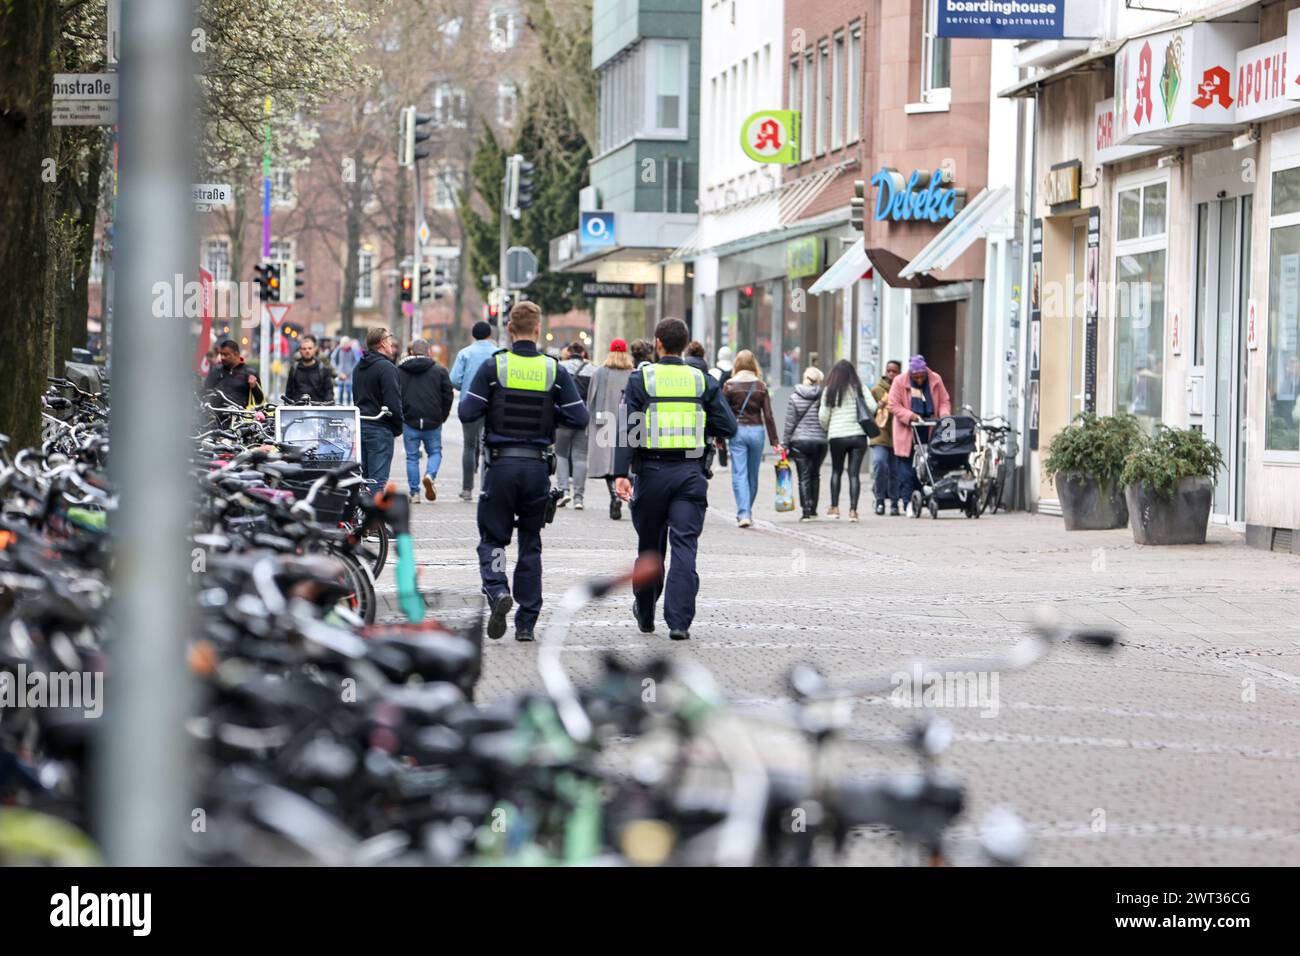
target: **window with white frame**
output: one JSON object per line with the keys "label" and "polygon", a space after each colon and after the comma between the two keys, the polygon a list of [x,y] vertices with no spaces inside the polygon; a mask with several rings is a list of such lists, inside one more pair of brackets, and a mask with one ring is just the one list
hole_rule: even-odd
{"label": "window with white frame", "polygon": [[89,283],[96,284],[102,284],[104,259],[103,256],[103,247],[101,241],[95,241],[92,246],[88,279]]}
{"label": "window with white frame", "polygon": [[291,204],[295,201],[294,184],[294,175],[291,169],[280,167],[272,169],[272,201],[278,205],[286,205]]}
{"label": "window with white frame", "polygon": [[828,139],[829,67],[829,45],[823,41],[818,48],[818,66],[816,80],[816,123],[814,133],[814,148],[817,156],[825,154]]}
{"label": "window with white frame", "polygon": [[938,36],[938,14],[939,0],[926,0],[924,5],[921,91],[923,102],[946,104],[950,99],[951,67],[951,41],[947,38]]}
{"label": "window with white frame", "polygon": [[434,178],[434,204],[437,209],[446,211],[455,209],[458,203],[457,197],[458,191],[458,178],[455,168],[445,164],[439,168]]}
{"label": "window with white frame", "polygon": [[213,277],[214,283],[224,283],[231,280],[231,244],[228,238],[208,238],[204,244],[203,257],[204,267]]}
{"label": "window with white frame", "polygon": [[600,71],[599,148],[603,153],[636,138],[682,140],[687,138],[689,78],[689,46],[686,41],[653,39],[646,41],[603,66]]}
{"label": "window with white frame", "polygon": [[1264,455],[1266,460],[1300,461],[1300,142],[1291,131],[1273,136],[1269,230],[1269,253],[1267,335],[1265,390]]}
{"label": "window with white frame", "polygon": [[831,150],[839,150],[844,144],[844,119],[845,51],[845,36],[842,32],[834,36],[832,43],[831,72],[832,76],[830,101],[831,119]]}
{"label": "window with white frame", "polygon": [[846,142],[851,144],[857,141],[861,134],[863,46],[863,31],[861,24],[852,26],[848,47],[847,82],[847,111]]}
{"label": "window with white frame", "polygon": [[1114,288],[1115,344],[1114,355],[1115,409],[1135,415],[1146,431],[1151,432],[1162,417],[1163,397],[1166,283],[1167,279],[1168,181],[1164,178],[1122,183],[1117,192]]}
{"label": "window with white frame", "polygon": [[295,244],[293,240],[289,239],[273,240],[270,246],[270,259],[274,262],[290,262],[295,261]]}
{"label": "window with white frame", "polygon": [[511,81],[498,82],[497,89],[497,122],[503,126],[513,126],[516,121],[518,104],[518,93],[516,85]]}
{"label": "window with white frame", "polygon": [[646,57],[647,125],[646,133],[652,138],[686,138],[687,131],[689,46],[685,40],[650,40],[645,42]]}
{"label": "window with white frame", "polygon": [[813,91],[814,87],[814,54],[810,51],[805,54],[803,63],[801,87],[801,159],[806,160],[812,158],[812,137],[815,124]]}
{"label": "window with white frame", "polygon": [[517,42],[518,24],[519,16],[516,10],[507,6],[496,6],[490,11],[488,20],[489,34],[489,41],[492,51],[503,52],[514,47]]}
{"label": "window with white frame", "polygon": [[375,254],[372,248],[361,247],[358,251],[358,267],[356,291],[354,299],[354,305],[359,308],[372,308],[375,303],[374,286]]}
{"label": "window with white frame", "polygon": [[460,38],[462,19],[458,17],[445,22],[438,27],[441,42],[444,52],[455,48]]}
{"label": "window with white frame", "polygon": [[435,86],[433,97],[434,122],[439,126],[461,128],[466,127],[467,107],[466,94],[463,88],[447,82],[441,82]]}

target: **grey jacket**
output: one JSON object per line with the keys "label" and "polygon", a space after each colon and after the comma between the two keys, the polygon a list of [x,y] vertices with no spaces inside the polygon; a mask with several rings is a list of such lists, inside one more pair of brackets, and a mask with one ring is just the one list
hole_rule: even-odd
{"label": "grey jacket", "polygon": [[822,390],[821,386],[801,384],[796,387],[790,397],[784,421],[783,445],[788,446],[793,442],[827,443],[827,434],[819,419],[818,406]]}

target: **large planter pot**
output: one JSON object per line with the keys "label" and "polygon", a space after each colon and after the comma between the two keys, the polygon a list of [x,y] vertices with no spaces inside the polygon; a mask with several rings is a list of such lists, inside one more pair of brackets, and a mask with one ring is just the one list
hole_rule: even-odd
{"label": "large planter pot", "polygon": [[1204,544],[1206,538],[1214,486],[1212,480],[1206,477],[1182,478],[1173,495],[1168,498],[1158,496],[1141,485],[1129,485],[1126,490],[1131,529],[1136,543],[1146,545]]}
{"label": "large planter pot", "polygon": [[1066,530],[1109,530],[1125,527],[1129,521],[1129,510],[1123,490],[1118,484],[1104,486],[1088,475],[1058,473],[1054,478]]}

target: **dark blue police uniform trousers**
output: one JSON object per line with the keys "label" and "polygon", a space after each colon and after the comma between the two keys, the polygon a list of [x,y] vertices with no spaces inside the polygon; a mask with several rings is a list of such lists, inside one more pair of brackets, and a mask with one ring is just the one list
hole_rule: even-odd
{"label": "dark blue police uniform trousers", "polygon": [[544,461],[519,458],[503,458],[489,464],[484,470],[476,517],[481,539],[477,549],[483,587],[491,601],[511,591],[506,574],[505,552],[517,523],[519,536],[517,561],[514,573],[513,597],[518,607],[514,625],[530,625],[536,621],[542,606],[542,546],[540,533],[543,526],[550,487],[548,467]]}
{"label": "dark blue police uniform trousers", "polygon": [[662,460],[644,459],[637,474],[631,504],[633,524],[638,534],[638,552],[652,551],[670,559],[666,580],[662,572],[652,584],[634,592],[637,614],[642,620],[653,620],[655,606],[662,592],[664,596],[664,619],[670,630],[688,630],[695,616],[695,601],[699,583],[696,565],[698,538],[702,530],[707,506],[708,483],[699,460]]}

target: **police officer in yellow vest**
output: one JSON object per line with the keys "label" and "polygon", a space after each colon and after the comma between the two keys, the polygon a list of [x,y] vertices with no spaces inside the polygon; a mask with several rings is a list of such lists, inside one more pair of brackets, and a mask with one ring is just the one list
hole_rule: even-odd
{"label": "police officer in yellow vest", "polygon": [[[655,607],[661,592],[664,596],[664,616],[671,640],[688,640],[700,580],[696,572],[697,548],[707,506],[706,449],[713,439],[735,436],[737,422],[715,379],[683,363],[682,354],[689,340],[689,329],[680,318],[664,318],[654,330],[657,361],[634,372],[624,391],[627,430],[615,453],[616,491],[625,500],[630,500],[639,553],[652,552],[664,560],[672,550],[667,574],[634,591],[634,615],[642,634],[655,630]],[[628,479],[629,472],[636,474],[635,486]]]}
{"label": "police officer in yellow vest", "polygon": [[[486,417],[485,441],[487,461],[477,511],[480,574],[490,611],[486,634],[494,640],[502,637],[513,601],[519,603],[515,618],[515,640],[530,641],[542,606],[541,534],[549,501],[556,424],[581,429],[590,421],[588,411],[567,371],[537,349],[541,314],[537,304],[525,300],[511,309],[508,328],[513,346],[486,359],[462,393],[459,406],[460,421],[470,423]],[[505,553],[514,528],[518,528],[518,559],[515,570],[513,600],[505,571]]]}

